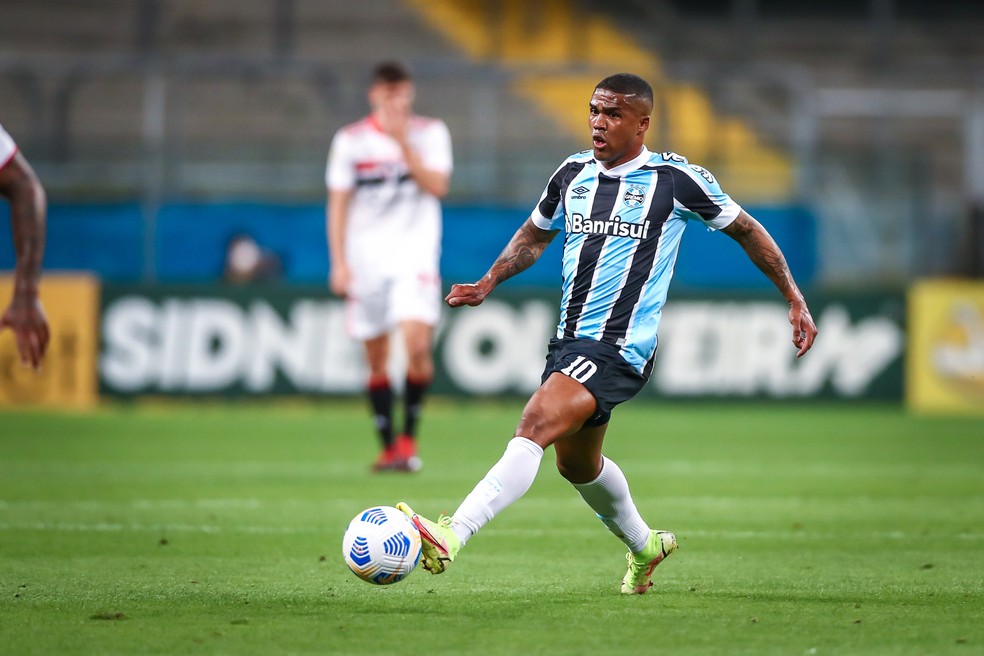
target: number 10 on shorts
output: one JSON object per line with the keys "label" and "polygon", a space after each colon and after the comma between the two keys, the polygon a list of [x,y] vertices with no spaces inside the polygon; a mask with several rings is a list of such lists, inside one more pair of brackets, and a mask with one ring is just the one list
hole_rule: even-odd
{"label": "number 10 on shorts", "polygon": [[573,362],[567,367],[560,372],[578,382],[583,383],[593,376],[596,372],[598,368],[596,364],[583,356],[577,356]]}

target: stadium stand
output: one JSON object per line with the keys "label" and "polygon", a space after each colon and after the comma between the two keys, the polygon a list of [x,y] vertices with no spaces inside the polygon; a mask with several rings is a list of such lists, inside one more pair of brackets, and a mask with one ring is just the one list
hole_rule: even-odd
{"label": "stadium stand", "polygon": [[713,169],[742,201],[808,205],[820,218],[826,280],[897,282],[915,274],[959,270],[955,249],[966,241],[966,214],[974,176],[974,112],[984,116],[980,78],[984,49],[979,36],[984,17],[980,2],[893,0],[811,2],[767,0],[627,0],[617,3],[499,0],[210,0],[45,0],[5,0],[0,30],[0,87],[4,123],[29,151],[55,199],[184,199],[234,198],[311,203],[323,199],[322,167],[331,132],[364,112],[364,80],[371,63],[390,56],[408,60],[417,74],[422,112],[444,116],[455,136],[456,171],[451,198],[456,202],[527,203],[558,159],[584,145],[578,132],[579,91],[613,68],[634,68],[656,80],[660,100],[651,147],[677,150]]}
{"label": "stadium stand", "polygon": [[[373,63],[388,57],[409,60],[418,79],[420,111],[443,116],[456,136],[457,165],[454,194],[458,197],[493,198],[496,186],[524,199],[540,191],[525,183],[529,170],[540,171],[573,148],[570,138],[524,101],[510,101],[506,77],[493,67],[464,64],[457,50],[429,29],[412,8],[391,0],[274,2],[270,0],[221,0],[205,3],[182,0],[99,0],[82,7],[70,2],[35,3],[28,0],[10,0],[0,24],[0,87],[33,106],[30,111],[14,102],[4,121],[23,135],[22,144],[36,153],[52,189],[133,195],[147,177],[147,160],[158,156],[165,191],[183,197],[246,195],[310,200],[323,196],[321,171],[331,133],[365,113],[365,79]],[[544,155],[532,165],[505,166],[520,151]],[[526,118],[504,126],[501,118],[518,110]],[[110,170],[114,175],[85,175]]]}
{"label": "stadium stand", "polygon": [[605,15],[586,12],[581,5],[560,0],[546,0],[535,5],[518,0],[491,2],[487,0],[412,0],[412,4],[439,30],[475,61],[494,61],[514,72],[513,90],[540,107],[544,114],[554,113],[575,140],[584,132],[585,90],[611,71],[630,70],[652,81],[657,99],[649,147],[658,150],[676,150],[716,170],[737,196],[752,200],[786,200],[793,192],[790,156],[763,142],[741,117],[720,115],[699,85],[676,82],[667,76],[658,50],[646,48],[628,32],[619,29]]}

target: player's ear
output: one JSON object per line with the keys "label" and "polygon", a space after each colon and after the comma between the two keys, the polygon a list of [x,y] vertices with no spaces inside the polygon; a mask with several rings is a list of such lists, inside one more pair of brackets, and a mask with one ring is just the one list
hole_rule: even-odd
{"label": "player's ear", "polygon": [[643,134],[647,132],[649,128],[650,124],[650,115],[641,117],[637,134]]}

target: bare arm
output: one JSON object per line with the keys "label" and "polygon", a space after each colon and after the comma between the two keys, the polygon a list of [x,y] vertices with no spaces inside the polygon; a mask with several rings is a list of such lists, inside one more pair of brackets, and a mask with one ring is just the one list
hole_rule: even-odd
{"label": "bare arm", "polygon": [[332,292],[339,296],[344,296],[348,294],[350,282],[350,272],[345,254],[345,241],[348,219],[348,211],[353,192],[349,190],[333,190],[328,192],[327,214],[326,218],[329,255],[330,259],[330,283]]}
{"label": "bare arm", "polygon": [[39,297],[39,288],[45,241],[46,219],[46,196],[43,188],[26,159],[18,152],[0,171],[0,194],[11,203],[11,224],[16,260],[13,297],[9,306],[0,317],[0,328],[10,327],[14,332],[22,362],[36,369],[40,367],[50,336],[47,321]]}
{"label": "bare arm", "polygon": [[722,231],[737,241],[752,261],[773,283],[790,305],[789,320],[793,328],[793,344],[798,348],[797,357],[804,355],[812,346],[817,334],[817,329],[804,298],[795,282],[782,253],[775,241],[763,226],[743,209],[737,218]]}
{"label": "bare arm", "polygon": [[462,305],[476,306],[482,303],[487,295],[500,283],[530,267],[540,256],[559,231],[540,230],[529,217],[513,236],[505,248],[482,279],[472,284],[453,284],[445,300],[453,308]]}
{"label": "bare arm", "polygon": [[421,155],[414,149],[409,140],[408,129],[411,118],[410,103],[404,95],[383,99],[375,108],[375,115],[382,129],[396,141],[401,150],[410,175],[422,190],[440,199],[448,194],[450,183],[450,173],[427,168]]}
{"label": "bare arm", "polygon": [[450,185],[450,175],[445,172],[426,168],[420,154],[411,147],[404,135],[397,139],[408,167],[409,173],[422,190],[440,199],[447,195]]}

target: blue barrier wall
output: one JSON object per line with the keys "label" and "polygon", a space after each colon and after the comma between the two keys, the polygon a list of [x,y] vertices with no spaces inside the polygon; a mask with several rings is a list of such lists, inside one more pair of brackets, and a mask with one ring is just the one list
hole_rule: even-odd
{"label": "blue barrier wall", "polygon": [[[322,283],[328,272],[323,205],[274,205],[238,202],[234,203],[170,203],[163,206],[158,216],[156,244],[157,279],[162,282],[206,282],[221,278],[226,245],[232,236],[245,232],[281,257],[286,281],[297,283]],[[139,280],[143,272],[142,212],[136,203],[50,205],[45,270],[90,270],[107,281],[130,282]],[[452,205],[445,208],[442,268],[446,281],[470,281],[481,277],[525,218],[530,208],[505,208]],[[687,289],[741,288],[767,288],[771,285],[728,237],[708,232],[695,223],[686,230],[676,270],[675,287]],[[749,211],[765,225],[780,244],[799,283],[808,287],[816,275],[815,218],[804,208],[749,207]],[[549,247],[539,262],[509,285],[555,286],[559,283],[561,244],[559,240]],[[8,220],[9,207],[0,203],[3,225],[0,231],[0,269],[11,269],[14,259]]]}

